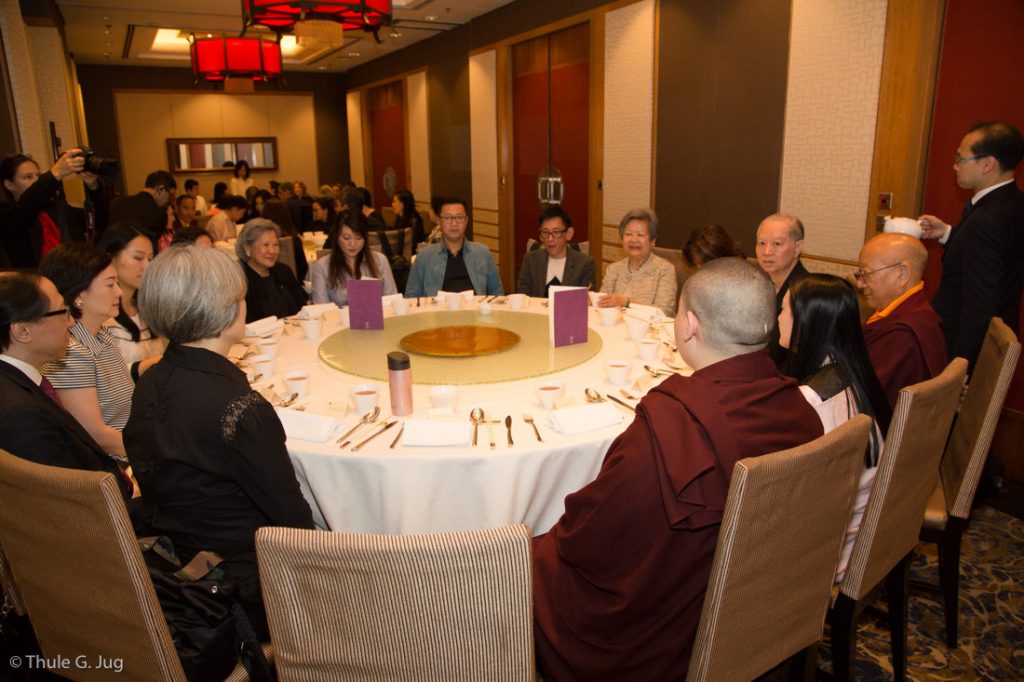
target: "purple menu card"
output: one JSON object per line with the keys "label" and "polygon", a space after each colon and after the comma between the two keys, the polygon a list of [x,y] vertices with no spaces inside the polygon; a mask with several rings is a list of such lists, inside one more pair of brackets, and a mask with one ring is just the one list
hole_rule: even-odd
{"label": "purple menu card", "polygon": [[383,317],[382,290],[382,281],[378,279],[348,279],[347,284],[349,311],[349,328],[355,330],[383,330],[384,326]]}
{"label": "purple menu card", "polygon": [[587,289],[580,287],[566,287],[552,286],[549,290],[549,314],[551,334],[551,338],[555,347],[586,343],[588,339],[588,309],[589,301]]}

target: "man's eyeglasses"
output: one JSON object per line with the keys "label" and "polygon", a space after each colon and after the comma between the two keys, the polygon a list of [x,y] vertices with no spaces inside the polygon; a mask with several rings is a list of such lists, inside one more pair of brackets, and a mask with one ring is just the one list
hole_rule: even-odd
{"label": "man's eyeglasses", "polygon": [[564,230],[554,230],[550,231],[546,230],[541,230],[539,233],[541,239],[545,239],[560,238],[566,234],[567,230],[563,229]]}
{"label": "man's eyeglasses", "polygon": [[901,261],[896,263],[892,264],[869,271],[862,270],[858,270],[853,273],[854,278],[859,282],[863,283],[869,275],[874,274],[883,270],[902,265]]}
{"label": "man's eyeglasses", "polygon": [[468,216],[464,214],[459,215],[441,215],[440,219],[443,224],[464,224],[468,221]]}
{"label": "man's eyeglasses", "polygon": [[956,154],[954,160],[955,164],[959,165],[970,161],[977,160],[984,157],[984,155],[980,156],[961,157],[959,154]]}
{"label": "man's eyeglasses", "polygon": [[71,312],[69,306],[65,306],[60,309],[44,313],[39,317],[44,318],[52,317],[60,315],[64,315],[67,319],[71,319]]}

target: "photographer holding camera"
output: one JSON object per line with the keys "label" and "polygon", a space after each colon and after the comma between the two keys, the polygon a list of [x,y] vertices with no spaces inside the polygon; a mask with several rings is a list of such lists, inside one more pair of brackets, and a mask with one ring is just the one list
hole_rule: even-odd
{"label": "photographer holding camera", "polygon": [[[96,162],[91,153],[75,148],[61,154],[50,170],[41,173],[38,163],[25,154],[16,154],[0,160],[0,175],[6,200],[0,203],[0,235],[8,264],[13,267],[36,268],[42,257],[62,243],[77,241],[86,241],[88,216],[85,210],[68,205],[63,194],[62,181],[69,176],[78,175],[83,180],[87,194],[87,204],[91,202],[94,210],[95,225],[100,229],[106,224],[109,204],[108,194],[96,173],[85,171],[88,162]],[[104,171],[100,164],[90,163],[89,169]]]}

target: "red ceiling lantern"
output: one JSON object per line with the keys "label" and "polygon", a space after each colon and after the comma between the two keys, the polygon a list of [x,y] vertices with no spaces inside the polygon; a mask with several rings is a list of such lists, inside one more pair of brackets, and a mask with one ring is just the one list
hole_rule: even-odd
{"label": "red ceiling lantern", "polygon": [[195,80],[222,81],[228,79],[275,80],[282,76],[282,56],[279,42],[260,38],[245,38],[229,37],[199,38],[192,35],[190,50]]}
{"label": "red ceiling lantern", "polygon": [[372,32],[379,42],[378,32],[381,26],[390,25],[392,17],[392,0],[360,0],[338,1],[301,0],[242,0],[244,20],[244,26],[262,25],[277,32],[291,32],[299,21],[332,21],[340,24],[344,30],[363,30]]}

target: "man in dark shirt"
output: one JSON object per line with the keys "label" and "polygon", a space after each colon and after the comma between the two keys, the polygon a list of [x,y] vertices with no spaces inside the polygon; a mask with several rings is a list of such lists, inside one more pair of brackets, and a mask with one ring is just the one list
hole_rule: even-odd
{"label": "man in dark shirt", "polygon": [[112,202],[110,210],[110,224],[121,223],[136,227],[153,241],[154,252],[158,252],[158,240],[168,227],[167,205],[173,200],[177,186],[175,179],[168,171],[159,170],[151,173],[146,178],[144,190],[134,195],[119,198]]}
{"label": "man in dark shirt", "polygon": [[[765,218],[757,229],[755,250],[758,263],[771,279],[776,291],[776,315],[781,312],[783,299],[791,286],[809,274],[799,259],[803,247],[805,232],[803,224],[796,216],[785,213],[775,213]],[[766,349],[777,367],[781,367],[789,352],[780,346],[777,321]]]}

